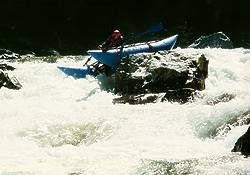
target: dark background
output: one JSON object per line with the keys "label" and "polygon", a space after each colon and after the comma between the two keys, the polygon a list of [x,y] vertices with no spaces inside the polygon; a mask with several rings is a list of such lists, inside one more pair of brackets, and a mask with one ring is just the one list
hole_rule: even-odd
{"label": "dark background", "polygon": [[128,0],[124,1],[112,0],[1,0],[0,5],[0,48],[6,48],[21,53],[32,51],[36,53],[41,53],[50,49],[54,49],[58,51],[62,54],[84,54],[86,49],[94,48],[104,40],[110,33],[113,29],[120,29],[126,36],[130,36],[134,32],[142,32],[154,24],[161,21],[165,24],[166,30],[157,35],[163,37],[173,34],[179,34],[178,46],[184,47],[190,44],[201,35],[210,34],[214,32],[222,31],[231,38],[235,47],[250,48],[250,21],[249,4],[248,0],[240,0],[236,1],[230,0],[152,0],[148,1],[138,0]]}

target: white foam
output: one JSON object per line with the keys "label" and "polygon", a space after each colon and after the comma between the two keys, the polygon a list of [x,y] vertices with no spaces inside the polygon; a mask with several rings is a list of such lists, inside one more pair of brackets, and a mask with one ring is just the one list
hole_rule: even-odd
{"label": "white foam", "polygon": [[[136,171],[142,160],[156,160],[177,161],[195,159],[199,159],[204,172],[211,173],[211,169],[204,170],[204,163],[208,158],[212,163],[211,167],[218,168],[222,171],[229,172],[228,167],[234,170],[244,161],[230,152],[233,142],[243,132],[235,132],[234,136],[229,135],[222,140],[210,138],[210,132],[236,116],[250,110],[249,86],[250,80],[249,68],[250,60],[249,55],[245,54],[243,49],[226,50],[220,49],[177,49],[186,54],[202,53],[209,58],[209,74],[206,83],[206,90],[202,92],[206,98],[214,97],[224,93],[235,94],[235,98],[230,101],[211,106],[207,105],[202,99],[190,104],[181,105],[177,103],[166,102],[162,103],[142,105],[127,105],[113,104],[112,100],[115,96],[111,93],[101,91],[97,79],[90,77],[83,79],[76,79],[66,76],[55,67],[59,65],[80,65],[85,61],[77,61],[65,58],[56,63],[27,62],[23,63],[9,63],[17,69],[9,74],[16,77],[24,87],[19,91],[3,88],[0,91],[0,174],[68,174],[72,173],[85,174],[108,175],[129,174]],[[41,144],[41,138],[47,135],[49,139],[59,139],[68,136],[75,138],[72,133],[79,133],[74,131],[85,126],[97,126],[87,128],[93,136],[90,144],[81,143],[76,146],[68,144],[53,147],[50,142]],[[226,161],[217,167],[220,157],[225,155],[231,158],[230,161]],[[250,172],[246,162],[239,168],[244,172]],[[49,130],[54,126],[59,127],[57,131]],[[73,141],[68,138],[66,140]]]}

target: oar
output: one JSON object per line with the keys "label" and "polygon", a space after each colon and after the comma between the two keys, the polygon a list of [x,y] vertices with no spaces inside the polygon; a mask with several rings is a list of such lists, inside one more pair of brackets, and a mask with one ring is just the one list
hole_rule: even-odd
{"label": "oar", "polygon": [[[96,67],[94,68],[97,69],[99,65],[100,64],[102,64],[98,61],[97,61],[89,65],[90,66]],[[91,55],[83,65],[84,66],[86,66],[89,61],[90,61],[92,57]]]}
{"label": "oar", "polygon": [[90,56],[87,60],[83,65],[83,66],[87,65],[87,64],[91,59],[93,57]]}
{"label": "oar", "polygon": [[164,27],[163,28],[163,23],[161,22],[159,23],[158,23],[152,26],[146,31],[140,34],[140,35],[144,35],[144,34],[157,32],[163,29]]}
{"label": "oar", "polygon": [[145,32],[137,34],[137,35],[131,37],[124,42],[125,43],[135,38],[137,38],[149,33],[154,33],[160,31],[164,29],[163,24],[161,21],[160,23],[158,23],[152,26],[147,30]]}

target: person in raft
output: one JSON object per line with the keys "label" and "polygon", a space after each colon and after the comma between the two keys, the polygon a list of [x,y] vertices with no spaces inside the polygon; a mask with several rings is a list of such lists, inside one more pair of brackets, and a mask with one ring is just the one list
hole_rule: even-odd
{"label": "person in raft", "polygon": [[106,51],[113,47],[117,47],[122,45],[124,40],[124,38],[120,31],[118,30],[114,30],[112,33],[103,44],[99,45],[99,48],[103,50],[101,51]]}

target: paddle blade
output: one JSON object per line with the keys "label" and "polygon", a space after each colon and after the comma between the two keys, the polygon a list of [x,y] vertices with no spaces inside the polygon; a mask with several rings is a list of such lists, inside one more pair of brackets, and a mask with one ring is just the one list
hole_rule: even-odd
{"label": "paddle blade", "polygon": [[158,23],[153,26],[149,29],[146,31],[149,33],[151,33],[159,31],[163,29],[164,27],[163,28],[163,23],[161,22],[159,23]]}

